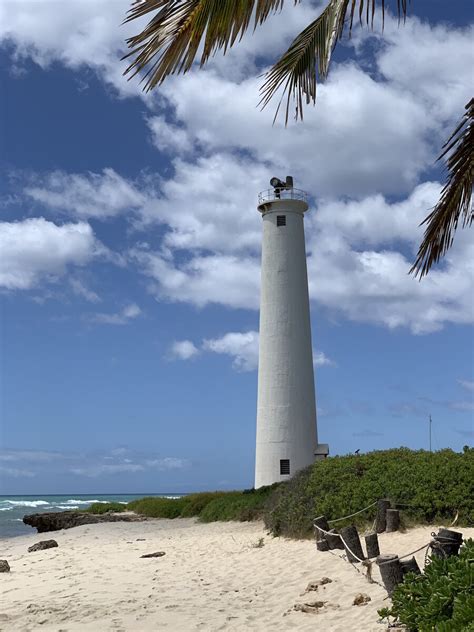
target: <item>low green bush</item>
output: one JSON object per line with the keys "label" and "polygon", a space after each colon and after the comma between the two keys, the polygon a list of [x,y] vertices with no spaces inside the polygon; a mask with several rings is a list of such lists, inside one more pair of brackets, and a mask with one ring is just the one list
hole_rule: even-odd
{"label": "low green bush", "polygon": [[116,502],[110,502],[108,503],[94,503],[87,508],[86,511],[93,514],[104,514],[110,512],[122,512],[127,509],[126,505]]}
{"label": "low green bush", "polygon": [[403,583],[398,585],[392,596],[392,607],[379,610],[379,615],[383,618],[393,617],[395,621],[405,625],[410,631],[429,632],[472,632],[474,628],[474,540],[470,539],[465,542],[458,555],[443,559],[434,558],[426,567],[423,575],[407,574]]}
{"label": "low green bush", "polygon": [[206,492],[190,494],[186,498],[187,502],[182,511],[181,517],[188,517],[199,516],[206,506],[213,501],[226,495],[227,492],[221,492],[218,491],[214,492]]}
{"label": "low green bush", "polygon": [[127,505],[127,509],[148,517],[165,518],[190,517],[196,516],[203,522],[238,520],[239,521],[247,521],[261,518],[268,498],[277,485],[263,487],[257,490],[204,492],[192,494],[176,499],[157,497],[148,497],[132,501]]}
{"label": "low green bush", "polygon": [[[448,449],[432,453],[400,448],[389,450],[372,452],[365,454],[330,457],[320,461],[296,474],[293,478],[279,486],[270,497],[264,515],[265,523],[274,535],[283,535],[291,537],[304,537],[312,534],[312,519],[319,515],[326,515],[328,519],[336,519],[356,512],[381,498],[388,498],[394,503],[398,503],[405,521],[412,523],[430,523],[453,519],[458,512],[458,525],[469,524],[474,518],[474,450],[467,448],[461,454]],[[375,507],[367,512],[350,520],[360,525],[369,524],[374,519]],[[348,523],[340,522],[338,528]]]}
{"label": "low green bush", "polygon": [[168,518],[173,519],[180,516],[187,502],[187,497],[174,498],[152,497],[147,497],[140,499],[129,502],[127,508],[135,513],[149,517],[158,518]]}

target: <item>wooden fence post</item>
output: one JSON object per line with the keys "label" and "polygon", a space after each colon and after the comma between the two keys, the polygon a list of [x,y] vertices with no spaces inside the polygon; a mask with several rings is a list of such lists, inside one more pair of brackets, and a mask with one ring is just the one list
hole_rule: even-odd
{"label": "wooden fence post", "polygon": [[414,572],[416,574],[421,574],[421,572],[416,560],[414,556],[408,560],[404,561],[400,561],[403,576],[410,572]]}
{"label": "wooden fence post", "polygon": [[377,533],[373,532],[375,533],[370,533],[365,536],[365,540],[367,555],[368,558],[374,558],[380,555],[380,553]]}
{"label": "wooden fence post", "polygon": [[400,561],[397,555],[379,555],[376,562],[379,568],[383,582],[389,596],[391,596],[397,585],[403,581],[403,574]]}
{"label": "wooden fence post", "polygon": [[399,511],[395,509],[387,509],[386,514],[386,532],[393,532],[398,531],[400,523]]}
{"label": "wooden fence post", "polygon": [[331,550],[336,549],[344,549],[344,546],[341,539],[338,534],[338,532],[334,529],[330,529],[329,534],[326,535],[326,540],[328,541],[329,547]]}
{"label": "wooden fence post", "polygon": [[390,501],[387,499],[381,499],[377,501],[377,512],[376,516],[375,529],[376,533],[381,533],[385,531],[386,527],[386,513],[390,506]]}
{"label": "wooden fence post", "polygon": [[349,562],[356,563],[360,561],[353,556],[355,555],[361,560],[365,559],[362,548],[359,536],[357,529],[354,525],[350,525],[341,529],[341,535],[344,540],[345,544],[344,544],[348,558]]}

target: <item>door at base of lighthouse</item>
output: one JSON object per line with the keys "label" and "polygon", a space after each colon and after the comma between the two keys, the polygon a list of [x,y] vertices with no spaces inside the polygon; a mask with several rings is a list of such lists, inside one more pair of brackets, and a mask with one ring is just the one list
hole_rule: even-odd
{"label": "door at base of lighthouse", "polygon": [[280,462],[280,475],[290,475],[290,460],[288,459],[281,459]]}

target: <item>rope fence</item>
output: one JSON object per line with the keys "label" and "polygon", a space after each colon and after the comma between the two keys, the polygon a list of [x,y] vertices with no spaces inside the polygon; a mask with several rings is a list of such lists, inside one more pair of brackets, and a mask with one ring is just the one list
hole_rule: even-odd
{"label": "rope fence", "polygon": [[[384,588],[385,588],[390,596],[393,588],[390,591],[386,584],[384,586],[372,578],[372,566],[377,559],[377,566],[381,567],[402,560],[412,557],[416,554],[426,549],[424,560],[424,568],[428,560],[430,546],[433,553],[439,557],[447,558],[451,553],[444,548],[443,543],[450,546],[450,543],[460,545],[460,540],[456,537],[451,537],[446,534],[451,534],[456,535],[456,532],[451,532],[445,529],[445,534],[440,530],[439,534],[431,533],[432,539],[422,546],[403,555],[394,555],[392,558],[385,561],[378,555],[362,559],[351,548],[344,537],[333,529],[328,531],[315,522],[321,521],[325,524],[334,524],[348,519],[365,512],[378,504],[378,500],[366,507],[349,515],[339,518],[330,520],[326,520],[324,515],[313,519],[313,527],[318,533],[331,538],[336,537],[340,539],[347,553],[338,557],[349,562],[358,573],[363,574],[354,564],[354,560],[362,564],[368,570],[365,576],[369,583],[375,583]],[[382,579],[386,582],[384,575],[387,571],[383,571],[382,575]],[[372,528],[375,531],[377,517]],[[420,572],[415,561],[414,562],[418,572]],[[340,547],[329,546],[331,549]],[[456,523],[457,515],[456,517],[452,524]],[[357,538],[358,541],[357,531],[354,527]],[[462,534],[458,534],[460,537],[462,542]],[[332,551],[328,551],[335,555],[337,554]],[[404,565],[410,564],[404,561]],[[354,545],[358,542],[354,540]],[[388,573],[393,572],[388,569]]]}

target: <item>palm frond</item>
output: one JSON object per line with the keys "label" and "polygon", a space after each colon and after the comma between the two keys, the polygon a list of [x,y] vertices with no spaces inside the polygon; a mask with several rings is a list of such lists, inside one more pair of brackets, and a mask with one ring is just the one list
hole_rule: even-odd
{"label": "palm frond", "polygon": [[447,156],[446,165],[448,172],[447,180],[438,203],[433,210],[425,219],[421,225],[427,224],[423,239],[418,251],[416,260],[409,272],[422,277],[428,273],[433,264],[439,261],[451,247],[460,218],[462,218],[462,228],[471,225],[474,220],[474,210],[471,204],[472,190],[474,174],[474,98],[465,107],[466,111],[461,121],[443,147],[443,151],[438,160]]}
{"label": "palm frond", "polygon": [[262,97],[260,103],[263,109],[283,85],[283,93],[275,114],[275,120],[286,93],[286,111],[285,124],[288,120],[291,97],[296,103],[296,113],[295,118],[303,118],[303,100],[308,104],[316,101],[316,90],[318,78],[324,79],[327,75],[332,51],[337,40],[341,35],[344,25],[345,16],[350,0],[331,0],[317,19],[310,24],[295,38],[290,47],[266,75],[266,80],[261,90]]}
{"label": "palm frond", "polygon": [[[142,71],[147,70],[142,78],[146,92],[153,89],[169,75],[188,71],[196,58],[201,42],[204,48],[199,61],[202,67],[217,50],[222,49],[224,53],[242,37],[253,21],[255,28],[263,23],[270,15],[282,9],[285,0],[135,0],[124,22],[129,22],[150,14],[154,15],[143,31],[127,40],[130,51],[124,58],[134,58],[124,73],[131,78]],[[333,48],[341,37],[346,27],[351,33],[355,16],[360,23],[372,27],[376,10],[379,5],[384,20],[386,0],[330,0],[320,16],[298,35],[289,48],[270,70],[261,91],[262,97],[260,103],[265,107],[282,85],[287,96],[286,117],[287,122],[292,96],[296,104],[296,118],[303,118],[303,101],[315,103],[317,79],[324,79],[327,74]],[[397,8],[399,19],[406,17],[409,0],[392,0]],[[302,0],[293,0],[295,5]],[[282,100],[276,109],[278,113]]]}
{"label": "palm frond", "polygon": [[[286,108],[285,121],[287,125],[292,98],[295,104],[295,119],[303,119],[303,102],[315,104],[317,80],[324,80],[327,75],[333,50],[346,29],[351,33],[356,14],[361,25],[365,24],[372,28],[376,9],[379,3],[383,21],[386,7],[385,0],[330,0],[320,16],[304,29],[294,40],[288,49],[266,74],[266,79],[261,89],[261,105],[263,109],[283,86],[283,94],[277,107],[275,120],[286,94]],[[395,0],[399,18],[406,18],[408,0]]]}
{"label": "palm frond", "polygon": [[[270,15],[282,9],[285,0],[135,0],[125,22],[140,18],[151,13],[155,14],[141,33],[128,39],[127,43],[131,51],[124,58],[134,57],[124,74],[130,74],[130,78],[146,69],[144,90],[148,91],[152,89],[169,75],[188,71],[195,60],[200,43],[203,42],[203,50],[200,61],[202,67],[219,48],[225,51],[242,37],[249,27],[253,16],[254,28],[263,23]],[[294,0],[295,4],[300,0]]]}

